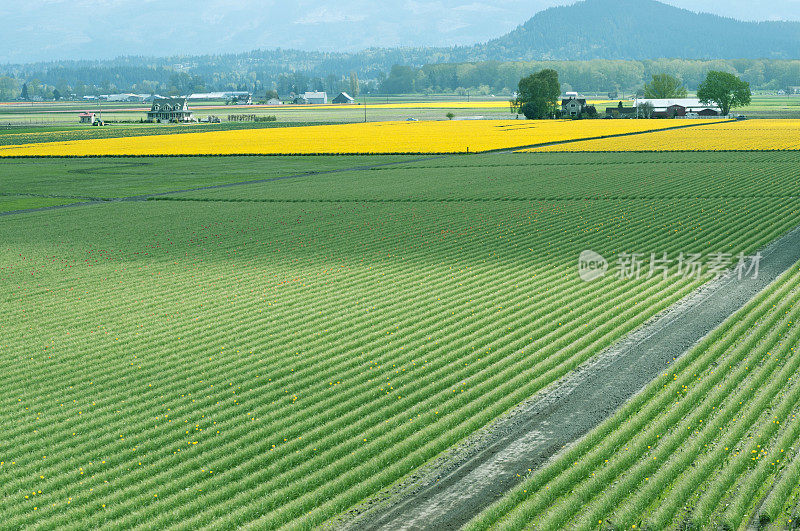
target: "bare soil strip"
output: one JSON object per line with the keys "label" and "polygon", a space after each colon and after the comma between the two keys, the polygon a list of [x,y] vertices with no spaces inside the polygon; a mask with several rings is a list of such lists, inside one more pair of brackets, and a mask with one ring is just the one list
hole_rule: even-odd
{"label": "bare soil strip", "polygon": [[661,373],[674,361],[800,260],[800,226],[762,249],[763,258],[758,279],[740,279],[728,276],[708,283],[545,391],[532,398],[411,478],[358,508],[334,526],[352,529],[456,529],[463,525],[521,481],[530,469],[541,467],[554,455],[598,425]]}

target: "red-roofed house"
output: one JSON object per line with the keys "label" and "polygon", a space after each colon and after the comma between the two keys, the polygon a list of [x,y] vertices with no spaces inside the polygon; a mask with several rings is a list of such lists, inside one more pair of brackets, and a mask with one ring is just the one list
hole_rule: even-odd
{"label": "red-roofed house", "polygon": [[97,120],[96,113],[91,113],[87,111],[82,113],[79,115],[80,123],[85,124],[93,125]]}

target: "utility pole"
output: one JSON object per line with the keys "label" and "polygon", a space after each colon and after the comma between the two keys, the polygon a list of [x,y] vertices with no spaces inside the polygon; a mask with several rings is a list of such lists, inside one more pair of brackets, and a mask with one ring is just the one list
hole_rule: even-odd
{"label": "utility pole", "polygon": [[364,123],[367,123],[367,97],[365,93],[364,98]]}

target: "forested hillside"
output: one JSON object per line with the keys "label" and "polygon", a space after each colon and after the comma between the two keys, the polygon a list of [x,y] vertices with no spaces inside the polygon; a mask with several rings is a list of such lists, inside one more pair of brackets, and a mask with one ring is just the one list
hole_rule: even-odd
{"label": "forested hillside", "polygon": [[486,59],[514,59],[531,60],[554,59],[628,59],[641,60],[668,57],[691,59],[732,59],[753,58],[800,59],[800,22],[744,22],[709,14],[698,14],[651,0],[587,0],[571,6],[551,8],[541,12],[509,34],[476,47],[476,56]]}

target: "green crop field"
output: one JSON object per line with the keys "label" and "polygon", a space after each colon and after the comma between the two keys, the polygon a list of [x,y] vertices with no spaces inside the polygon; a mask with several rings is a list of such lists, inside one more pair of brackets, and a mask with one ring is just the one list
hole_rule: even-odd
{"label": "green crop field", "polygon": [[41,197],[22,195],[0,195],[0,212],[9,212],[13,211],[47,207],[75,203],[78,199],[71,198]]}
{"label": "green crop field", "polygon": [[[243,157],[115,159],[12,159],[0,161],[1,193],[34,194],[36,201],[99,197],[108,201],[70,208],[0,216],[0,405],[0,516],[5,528],[200,527],[312,528],[333,521],[411,475],[523,401],[540,392],[709,280],[692,278],[580,281],[576,266],[579,253],[588,248],[609,256],[624,252],[753,252],[799,225],[797,153],[521,154],[429,157]],[[793,297],[800,275],[793,272],[708,338],[591,435],[525,480],[521,487],[473,523],[477,527],[569,522],[582,502],[581,522],[672,522],[694,496],[698,523],[709,517],[741,522],[765,491],[763,477],[779,485],[759,510],[777,519],[796,490],[797,464],[778,452],[797,444],[796,387],[788,379],[796,369]],[[166,192],[266,179],[274,181],[162,195]]]}
{"label": "green crop field", "polygon": [[778,153],[682,153],[656,159],[649,153],[608,154],[599,153],[588,159],[560,153],[468,156],[454,156],[375,168],[365,172],[350,172],[316,176],[313,180],[292,180],[222,189],[200,191],[169,197],[169,199],[242,200],[264,201],[389,200],[434,201],[476,199],[535,199],[546,200],[573,199],[610,199],[707,198],[711,199],[778,196],[791,197],[800,195],[796,168],[800,161],[800,152]]}
{"label": "green crop field", "polygon": [[82,126],[78,125],[68,126],[10,127],[0,130],[0,145],[19,145],[36,143],[81,140],[103,138],[120,138],[140,136],[165,135],[218,131],[283,127],[294,127],[308,125],[321,125],[334,122],[320,122],[308,123],[299,121],[289,122],[226,122],[218,124],[192,124],[188,125],[174,124],[164,124],[156,125],[145,123],[110,124],[104,127]]}
{"label": "green crop field", "polygon": [[797,528],[800,491],[800,420],[800,388],[797,377],[800,361],[797,353],[800,331],[796,325],[800,310],[795,304],[800,278],[799,264],[695,347],[625,407],[543,469],[537,471],[500,502],[491,507],[469,525],[470,529],[535,527],[549,530],[573,524],[579,528],[662,529],[677,527],[739,529],[753,522],[757,524],[777,523],[783,528]]}
{"label": "green crop field", "polygon": [[119,198],[248,181],[280,178],[304,173],[345,169],[368,164],[374,165],[407,160],[415,160],[419,157],[389,156],[362,157],[356,156],[319,156],[312,159],[301,157],[222,157],[218,159],[197,157],[152,159],[148,158],[65,159],[0,159],[0,171],[3,193],[84,198]]}
{"label": "green crop field", "polygon": [[[78,114],[85,111],[102,112],[103,121],[111,122],[110,129],[141,127],[153,128],[153,124],[119,123],[112,122],[137,122],[145,118],[150,104],[136,103],[103,103],[99,107],[97,102],[44,102],[25,104],[19,103],[0,105],[0,132],[48,127],[55,129],[73,128],[81,130],[95,130],[104,128],[78,125]],[[453,96],[434,98],[408,96],[404,97],[375,97],[367,100],[366,118],[370,121],[386,121],[414,119],[423,120],[444,120],[448,112],[453,112],[456,117],[469,117],[482,116],[495,119],[508,119],[513,117],[509,107],[505,103],[509,98],[491,98],[500,106],[487,108],[480,99],[467,102],[464,97]],[[232,106],[221,105],[217,102],[191,102],[190,107],[197,119],[205,119],[210,116],[217,116],[223,121],[223,125],[243,125],[237,122],[227,122],[227,116],[240,114],[255,115],[261,117],[276,116],[278,126],[362,122],[365,118],[365,109],[360,98],[359,105],[319,106],[291,105],[275,106]],[[441,103],[442,108],[425,108],[428,103]],[[387,104],[403,104],[403,108],[385,108]],[[176,130],[175,126],[154,126],[163,130]],[[452,108],[443,106],[450,102],[457,102]],[[270,126],[269,122],[258,122],[258,126]],[[414,103],[422,105],[414,108]]]}
{"label": "green crop field", "polygon": [[[14,102],[0,106],[0,145],[9,141],[3,135],[9,133],[40,132],[45,129],[70,133],[68,138],[109,137],[148,134],[171,134],[188,128],[184,125],[176,126],[136,123],[145,118],[149,103],[48,102],[30,103]],[[362,122],[366,118],[362,97],[358,105],[322,106],[287,105],[279,106],[250,106],[224,105],[219,102],[193,102],[189,105],[197,119],[204,119],[214,115],[223,120],[222,124],[201,124],[201,128],[278,127],[317,124]],[[473,98],[450,95],[408,95],[404,96],[371,96],[366,101],[366,117],[368,121],[443,120],[449,111],[457,118],[480,117],[491,119],[510,119],[514,117],[505,102],[512,96]],[[800,118],[800,96],[754,95],[751,104],[735,111],[753,118]],[[78,114],[85,111],[101,112],[104,120],[111,123],[107,128],[78,125]],[[260,117],[275,116],[278,122],[261,122],[254,124],[227,121],[228,115],[253,114]],[[600,103],[597,108],[603,115],[606,104]],[[440,104],[439,108],[426,108],[431,103]],[[596,99],[605,101],[606,95],[597,95]],[[26,142],[35,142],[35,138],[21,138]],[[625,105],[632,105],[632,99],[624,99]],[[498,106],[486,107],[485,102],[492,102]],[[386,105],[399,105],[403,107],[387,108]],[[60,139],[56,134],[52,139]]]}

